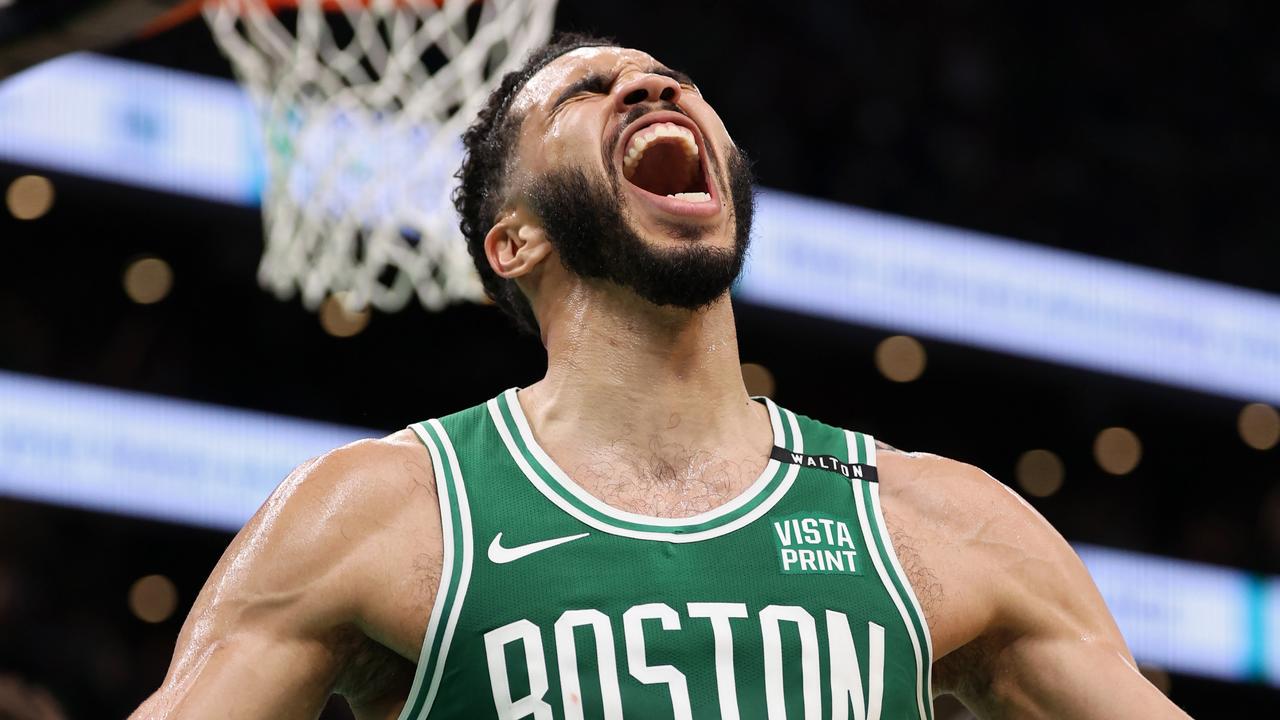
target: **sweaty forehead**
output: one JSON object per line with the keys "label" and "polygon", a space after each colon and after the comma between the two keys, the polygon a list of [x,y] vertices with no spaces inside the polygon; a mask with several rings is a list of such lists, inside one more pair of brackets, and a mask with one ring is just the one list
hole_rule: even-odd
{"label": "sweaty forehead", "polygon": [[642,51],[626,48],[607,46],[579,48],[564,54],[549,63],[530,78],[512,103],[511,110],[513,114],[522,114],[540,103],[556,97],[560,91],[571,83],[591,73],[614,75],[629,69],[647,69],[659,63],[652,56]]}

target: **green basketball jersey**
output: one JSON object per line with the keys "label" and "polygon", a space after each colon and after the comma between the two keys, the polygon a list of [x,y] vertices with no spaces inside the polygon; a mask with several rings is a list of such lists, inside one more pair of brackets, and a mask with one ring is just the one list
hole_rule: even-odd
{"label": "green basketball jersey", "polygon": [[931,720],[931,640],[919,605],[890,544],[879,502],[874,441],[865,434],[841,430],[782,409],[765,398],[776,446],[761,476],[741,495],[712,511],[681,519],[644,516],[612,508],[584,491],[537,445],[513,388],[482,405],[412,427],[431,454],[440,503],[444,542],[442,576],[412,687],[400,720],[532,718],[536,720],[702,718]]}

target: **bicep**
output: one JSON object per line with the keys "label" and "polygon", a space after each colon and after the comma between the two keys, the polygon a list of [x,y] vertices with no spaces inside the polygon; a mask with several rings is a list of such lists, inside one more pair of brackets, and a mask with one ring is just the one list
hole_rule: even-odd
{"label": "bicep", "polygon": [[324,521],[323,505],[332,498],[333,482],[317,475],[315,467],[302,466],[284,481],[231,543],[198,596],[179,635],[174,656],[162,686],[132,717],[144,719],[236,717],[251,718],[314,718],[321,711],[343,666],[344,650],[359,643],[345,569],[357,548],[341,542],[342,524]]}
{"label": "bicep", "polygon": [[990,649],[981,670],[982,682],[970,684],[956,695],[981,718],[1040,718],[1059,720],[1100,720],[1119,717],[1136,717],[1158,719],[1187,717],[1147,681],[1130,661],[1123,644],[1110,638],[1087,635],[1071,636],[1064,632],[1041,636],[1025,635]]}
{"label": "bicep", "polygon": [[977,682],[968,683],[960,698],[985,717],[1054,718],[1065,720],[1099,720],[1116,717],[1179,718],[1187,717],[1139,673],[1122,636],[1086,568],[1063,538],[1025,502],[1002,486],[992,490],[1007,495],[1000,511],[1001,521],[990,523],[980,537],[994,610],[991,625],[977,642],[981,652],[975,656]]}

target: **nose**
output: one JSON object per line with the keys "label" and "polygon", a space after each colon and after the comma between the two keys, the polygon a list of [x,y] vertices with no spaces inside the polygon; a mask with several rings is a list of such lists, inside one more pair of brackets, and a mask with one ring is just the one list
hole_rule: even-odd
{"label": "nose", "polygon": [[617,85],[614,90],[615,109],[619,112],[625,112],[635,105],[645,102],[664,101],[675,103],[679,100],[681,93],[681,85],[671,77],[650,73],[638,73],[628,80]]}

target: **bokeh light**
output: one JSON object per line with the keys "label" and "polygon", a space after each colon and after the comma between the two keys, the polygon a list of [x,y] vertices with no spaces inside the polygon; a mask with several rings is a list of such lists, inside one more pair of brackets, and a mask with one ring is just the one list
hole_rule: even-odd
{"label": "bokeh light", "polygon": [[880,372],[888,379],[895,382],[910,382],[919,378],[924,371],[927,359],[925,349],[917,339],[908,336],[898,335],[884,339],[875,349],[875,363]]}
{"label": "bokeh light", "polygon": [[125,292],[132,301],[139,304],[154,304],[164,299],[172,289],[173,281],[173,271],[165,260],[155,257],[143,257],[133,261],[127,266],[122,279]]}
{"label": "bokeh light", "polygon": [[344,338],[356,335],[363,331],[369,323],[371,313],[367,307],[357,310],[352,310],[347,307],[346,293],[337,293],[325,299],[320,309],[319,316],[320,323],[325,332],[335,337]]}
{"label": "bokeh light", "polygon": [[149,623],[160,623],[171,617],[177,606],[177,591],[173,581],[162,575],[147,575],[136,580],[129,590],[128,603],[131,610],[139,619]]}
{"label": "bokeh light", "polygon": [[1142,447],[1139,438],[1132,430],[1122,427],[1110,427],[1101,431],[1095,439],[1093,450],[1096,462],[1107,473],[1119,476],[1132,472],[1140,463],[1142,455]]}
{"label": "bokeh light", "polygon": [[1280,413],[1272,406],[1260,403],[1251,403],[1242,409],[1238,418],[1238,430],[1243,441],[1249,446],[1258,450],[1268,450],[1280,443]]}
{"label": "bokeh light", "polygon": [[7,189],[6,198],[7,207],[13,216],[21,220],[35,220],[46,214],[52,207],[55,195],[53,183],[46,177],[35,175],[24,175],[14,180]]}
{"label": "bokeh light", "polygon": [[1034,449],[1024,452],[1019,458],[1015,467],[1015,473],[1018,484],[1026,493],[1035,497],[1047,497],[1053,495],[1062,487],[1065,475],[1064,465],[1060,458],[1051,451],[1043,449]]}

